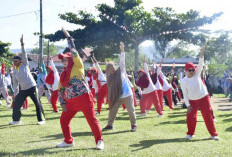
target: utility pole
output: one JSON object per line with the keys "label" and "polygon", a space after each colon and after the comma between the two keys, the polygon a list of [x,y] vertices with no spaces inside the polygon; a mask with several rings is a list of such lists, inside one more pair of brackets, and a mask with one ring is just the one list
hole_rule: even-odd
{"label": "utility pole", "polygon": [[49,41],[51,40],[48,40],[48,49],[47,62],[47,66],[49,66],[50,54],[50,46]]}
{"label": "utility pole", "polygon": [[43,29],[42,24],[42,0],[40,0],[40,31],[39,46],[40,50],[39,63],[40,68],[42,66],[43,58],[43,31],[42,27]]}

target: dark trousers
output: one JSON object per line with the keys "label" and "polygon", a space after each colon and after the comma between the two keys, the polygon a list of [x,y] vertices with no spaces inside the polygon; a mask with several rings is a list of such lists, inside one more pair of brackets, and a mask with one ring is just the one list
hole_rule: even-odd
{"label": "dark trousers", "polygon": [[26,90],[20,90],[18,94],[17,94],[13,103],[13,116],[12,114],[13,121],[19,121],[21,117],[21,110],[20,110],[24,102],[29,95],[30,97],[34,103],[36,107],[36,112],[38,121],[41,121],[45,119],[43,119],[44,113],[43,108],[41,103],[39,102],[37,89],[36,86],[33,87]]}

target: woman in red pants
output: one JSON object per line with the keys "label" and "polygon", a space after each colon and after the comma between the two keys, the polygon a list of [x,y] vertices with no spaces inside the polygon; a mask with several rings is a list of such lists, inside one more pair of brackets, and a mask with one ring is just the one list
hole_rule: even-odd
{"label": "woman in red pants", "polygon": [[209,133],[210,133],[212,139],[217,140],[219,139],[215,127],[212,114],[212,110],[210,104],[208,93],[206,87],[203,83],[201,79],[201,72],[203,68],[204,60],[204,48],[205,50],[204,46],[201,51],[201,54],[199,59],[199,63],[196,69],[193,63],[188,63],[185,65],[186,77],[181,80],[181,87],[183,92],[184,98],[185,103],[187,107],[187,122],[188,130],[186,138],[190,140],[193,138],[195,131],[197,119],[197,113],[199,108],[200,108],[202,115]]}
{"label": "woman in red pants", "polygon": [[102,137],[102,132],[99,124],[95,114],[94,107],[93,98],[91,92],[88,87],[88,86],[85,82],[84,67],[83,63],[78,53],[75,48],[73,41],[69,34],[66,30],[62,29],[66,36],[67,37],[69,46],[71,53],[70,52],[63,54],[59,54],[59,59],[61,59],[64,66],[64,70],[60,76],[59,89],[59,97],[62,108],[63,111],[61,115],[60,122],[64,138],[64,141],[57,145],[57,147],[70,147],[74,145],[74,141],[71,135],[70,123],[72,119],[78,111],[82,111],[90,127],[95,138],[96,145],[96,149],[104,149],[104,145]]}

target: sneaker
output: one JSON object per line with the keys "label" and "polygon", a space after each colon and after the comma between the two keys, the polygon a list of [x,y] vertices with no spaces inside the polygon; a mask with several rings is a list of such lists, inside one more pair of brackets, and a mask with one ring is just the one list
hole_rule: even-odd
{"label": "sneaker", "polygon": [[8,124],[10,125],[20,125],[21,123],[21,121],[12,121],[12,122]]}
{"label": "sneaker", "polygon": [[100,115],[100,112],[97,112],[96,110],[95,115]]}
{"label": "sneaker", "polygon": [[45,120],[37,122],[38,125],[44,125],[45,124]]}
{"label": "sneaker", "polygon": [[113,127],[109,125],[106,126],[106,127],[102,129],[102,131],[113,130]]}
{"label": "sneaker", "polygon": [[213,121],[216,122],[217,122],[216,118],[214,118]]}
{"label": "sneaker", "polygon": [[74,146],[74,142],[70,143],[72,144],[67,144],[67,143],[63,141],[64,142],[60,142],[62,143],[56,145],[57,148],[61,148],[70,147]]}
{"label": "sneaker", "polygon": [[104,144],[102,140],[98,140],[96,147],[97,150],[103,150],[104,148]]}
{"label": "sneaker", "polygon": [[156,117],[161,117],[164,116],[160,114]]}
{"label": "sneaker", "polygon": [[141,117],[146,116],[147,116],[147,113],[141,113],[139,116]]}
{"label": "sneaker", "polygon": [[131,131],[134,132],[137,130],[137,125],[132,125],[132,127]]}
{"label": "sneaker", "polygon": [[214,140],[219,140],[218,136],[211,136],[210,138]]}
{"label": "sneaker", "polygon": [[54,111],[51,113],[58,113],[60,111],[56,110],[58,111]]}
{"label": "sneaker", "polygon": [[0,100],[0,105],[2,105],[2,102]]}
{"label": "sneaker", "polygon": [[195,136],[193,135],[188,135],[187,134],[186,139],[191,140],[193,140],[191,139]]}

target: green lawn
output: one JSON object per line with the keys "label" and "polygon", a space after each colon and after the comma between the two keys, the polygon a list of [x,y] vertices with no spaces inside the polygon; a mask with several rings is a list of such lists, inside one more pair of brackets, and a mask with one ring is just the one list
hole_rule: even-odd
{"label": "green lawn", "polygon": [[[120,109],[114,124],[114,130],[103,132],[103,136],[105,144],[105,149],[101,151],[95,150],[95,142],[89,127],[82,113],[77,113],[71,124],[72,128],[72,132],[76,145],[71,148],[55,148],[55,145],[63,140],[63,136],[60,127],[59,121],[60,113],[56,114],[52,113],[52,108],[43,97],[43,104],[46,115],[46,124],[42,126],[37,125],[37,120],[35,114],[35,108],[30,99],[30,109],[22,111],[22,116],[21,120],[23,124],[15,126],[9,126],[8,123],[12,121],[11,117],[12,111],[6,107],[5,102],[3,106],[0,106],[0,135],[1,139],[0,146],[0,156],[63,156],[67,157],[72,156],[87,156],[91,157],[96,156],[117,156],[119,157],[134,156],[144,157],[149,156],[201,156],[231,156],[232,152],[232,113],[229,111],[214,111],[217,118],[216,126],[220,139],[219,141],[208,140],[209,135],[199,111],[198,121],[196,129],[195,137],[191,142],[185,139],[187,129],[185,120],[186,118],[186,110],[179,107],[170,112],[166,106],[163,118],[158,118],[155,111],[151,111],[147,117],[137,117],[138,128],[137,132],[131,132],[129,120],[127,112]],[[102,114],[98,117],[101,127],[104,127],[107,123],[107,119],[108,111],[106,110],[107,106],[103,106]],[[136,109],[136,114],[139,115],[139,106]]]}

